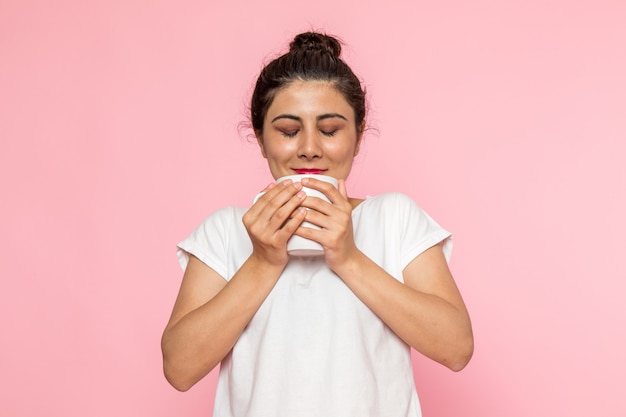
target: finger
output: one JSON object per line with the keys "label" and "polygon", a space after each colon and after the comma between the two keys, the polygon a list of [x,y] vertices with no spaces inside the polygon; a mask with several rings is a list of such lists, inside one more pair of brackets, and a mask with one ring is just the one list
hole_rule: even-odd
{"label": "finger", "polygon": [[267,192],[273,188],[276,187],[276,183],[275,182],[271,182],[261,191],[263,192]]}
{"label": "finger", "polygon": [[320,180],[313,177],[306,177],[301,179],[301,183],[306,187],[314,189],[322,192],[325,194],[334,190],[336,190],[335,186],[329,182]]}
{"label": "finger", "polygon": [[325,230],[334,230],[337,223],[341,222],[340,218],[342,215],[340,211],[329,205],[325,203],[327,206],[332,207],[328,214],[321,211],[315,209],[306,211],[305,221],[306,221]]}
{"label": "finger", "polygon": [[301,190],[301,184],[294,184],[294,187],[286,187],[272,199],[268,201],[262,212],[261,216],[271,229],[276,231],[284,227],[285,224],[293,214],[296,209],[300,206],[307,195]]}
{"label": "finger", "polygon": [[[282,194],[284,195],[276,201],[282,201],[283,203],[291,197],[290,193],[284,193],[284,191],[289,190],[289,187],[293,182],[289,180],[278,185],[274,183],[270,183],[264,190],[260,192],[255,201],[253,207],[256,206],[257,210],[262,210],[267,206],[269,202],[273,200]],[[297,183],[292,190],[292,194],[297,193],[295,192],[302,187]]]}
{"label": "finger", "polygon": [[278,196],[267,203],[261,212],[254,216],[248,216],[249,212],[244,215],[244,223],[252,239],[265,246],[266,245],[277,248],[285,245],[295,229],[297,229],[304,219],[306,209],[298,207],[307,195],[300,190],[285,203],[276,208],[276,201],[280,198]]}
{"label": "finger", "polygon": [[283,224],[281,228],[278,233],[287,239],[293,235],[295,231],[299,229],[302,223],[305,219],[307,211],[304,207],[298,207],[294,210],[293,210],[288,218]]}
{"label": "finger", "polygon": [[[286,219],[285,215],[280,213],[278,217],[272,223],[272,219],[276,216],[278,210],[284,205],[296,194],[301,191],[301,183],[291,186],[291,182],[285,182],[278,185],[268,185],[267,192],[261,193],[245,216],[244,223],[250,226],[256,224],[254,230],[266,230],[271,222],[274,232],[280,228],[282,221]],[[287,215],[297,207],[302,198],[298,197],[298,200],[287,207]]]}
{"label": "finger", "polygon": [[[300,208],[305,209],[301,206],[306,197],[306,194],[300,190],[286,202],[276,209],[271,217],[270,222],[274,227],[281,229],[295,216],[295,212]],[[268,210],[273,210],[272,202],[269,206]]]}
{"label": "finger", "polygon": [[[352,207],[348,199],[341,194],[338,190],[335,190],[335,194],[332,196],[325,199],[314,196],[307,196],[301,205],[305,207],[327,215],[332,215],[335,210],[344,211],[351,211]],[[334,202],[329,203],[330,198],[333,198]]]}
{"label": "finger", "polygon": [[334,184],[314,178],[303,178],[301,181],[304,186],[318,191],[324,194],[329,201],[334,204],[342,200],[342,196],[334,185]]}
{"label": "finger", "polygon": [[[274,183],[270,183],[262,192],[264,192],[264,198],[266,202],[274,198],[278,195],[285,190],[289,189],[289,187],[294,183],[291,180],[287,180],[279,184]],[[298,186],[295,187],[298,188]]]}
{"label": "finger", "polygon": [[346,199],[348,199],[347,189],[346,187],[345,180],[341,179],[339,180],[338,181],[338,190],[342,197],[343,197]]}

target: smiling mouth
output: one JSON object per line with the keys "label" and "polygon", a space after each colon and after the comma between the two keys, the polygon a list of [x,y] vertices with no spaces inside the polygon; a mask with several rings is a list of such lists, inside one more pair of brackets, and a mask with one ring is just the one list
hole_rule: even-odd
{"label": "smiling mouth", "polygon": [[295,168],[297,169],[292,169],[298,174],[322,174],[327,170],[314,168],[309,169],[301,168]]}

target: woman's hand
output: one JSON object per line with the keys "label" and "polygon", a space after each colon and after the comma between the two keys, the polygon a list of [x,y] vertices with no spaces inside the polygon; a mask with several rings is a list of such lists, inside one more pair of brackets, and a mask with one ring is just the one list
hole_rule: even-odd
{"label": "woman's hand", "polygon": [[306,195],[302,190],[302,183],[288,180],[277,184],[272,183],[263,190],[264,193],[243,216],[243,222],[251,239],[253,247],[253,257],[273,265],[286,265],[288,261],[287,242],[297,229],[305,218],[306,210],[300,206],[305,199]]}
{"label": "woman's hand", "polygon": [[354,256],[360,253],[354,242],[352,219],[352,205],[348,198],[344,180],[338,180],[338,189],[329,183],[312,178],[303,178],[302,183],[305,187],[314,189],[323,193],[331,202],[330,204],[322,199],[314,197],[306,197],[301,205],[312,210],[307,210],[304,220],[320,227],[321,230],[304,227],[298,227],[294,234],[316,241],[322,245],[324,249],[326,262],[331,269],[335,270]]}
{"label": "woman's hand", "polygon": [[463,369],[473,354],[473,338],[471,324],[468,313],[448,266],[440,243],[424,251],[404,268],[402,282],[393,277],[359,250],[354,243],[351,212],[353,207],[348,198],[344,182],[340,180],[337,191],[329,184],[311,179],[303,181],[303,185],[321,191],[331,200],[332,204],[316,198],[306,198],[302,205],[313,210],[307,211],[305,220],[322,227],[321,231],[299,226],[295,234],[317,241],[324,247],[327,265],[338,275],[357,297],[385,322],[399,337],[419,352],[455,371]]}

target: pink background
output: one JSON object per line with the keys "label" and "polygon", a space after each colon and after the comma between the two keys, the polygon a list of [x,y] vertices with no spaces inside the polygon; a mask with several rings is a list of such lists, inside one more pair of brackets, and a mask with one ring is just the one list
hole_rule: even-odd
{"label": "pink background", "polygon": [[324,29],[345,39],[345,58],[366,82],[371,105],[369,133],[348,185],[355,197],[393,190],[407,193],[456,236],[451,266],[473,317],[476,341],[475,359],[459,375],[415,355],[416,380],[426,416],[625,416],[624,391],[626,329],[624,248],[626,201],[626,3],[620,0],[440,1],[228,1],[60,1],[0,0],[0,258],[0,416],[210,416],[215,373],[184,394],[174,391],[162,377],[159,341],[182,276],[173,249],[210,211],[228,204],[245,205],[271,179],[256,146],[239,127],[256,74],[263,63],[281,51],[294,34],[310,28]]}

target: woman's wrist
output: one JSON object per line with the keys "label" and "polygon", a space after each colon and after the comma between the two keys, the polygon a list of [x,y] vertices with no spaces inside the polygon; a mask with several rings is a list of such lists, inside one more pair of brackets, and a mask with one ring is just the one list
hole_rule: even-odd
{"label": "woman's wrist", "polygon": [[277,257],[274,259],[264,256],[253,251],[246,263],[248,268],[252,271],[254,271],[254,275],[261,277],[273,277],[276,281],[285,268],[289,259],[287,254],[283,257]]}
{"label": "woman's wrist", "polygon": [[362,276],[366,263],[371,261],[366,255],[357,248],[355,248],[350,254],[350,255],[329,265],[334,272],[345,282],[353,279]]}

